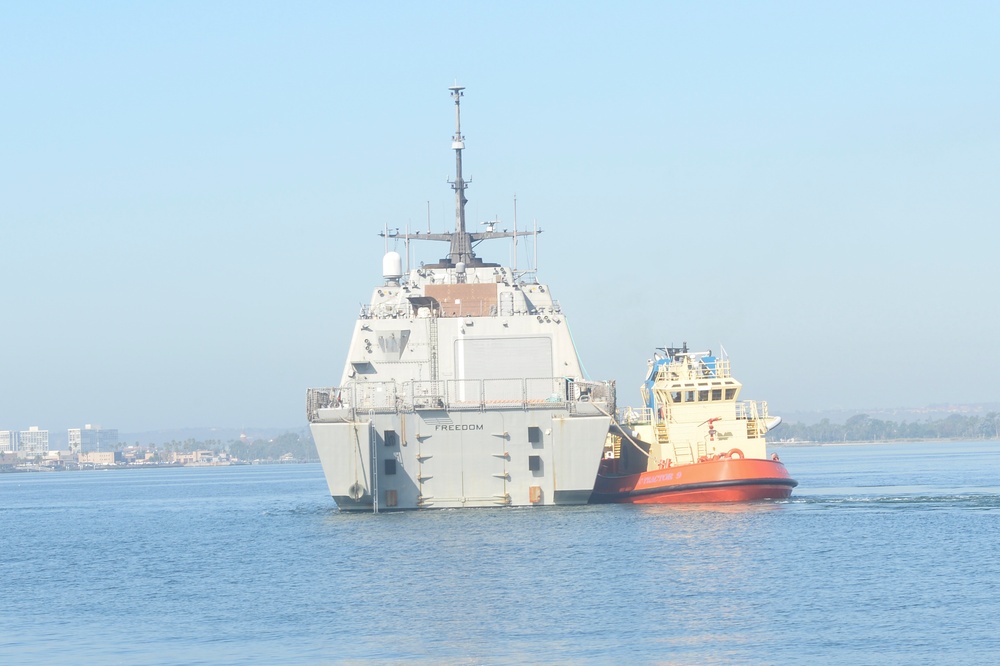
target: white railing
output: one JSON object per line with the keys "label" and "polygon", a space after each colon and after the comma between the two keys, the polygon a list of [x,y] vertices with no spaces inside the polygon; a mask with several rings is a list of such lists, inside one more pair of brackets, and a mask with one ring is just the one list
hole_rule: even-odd
{"label": "white railing", "polygon": [[658,368],[656,377],[657,381],[694,380],[706,378],[727,378],[731,376],[731,367],[729,358],[716,357],[713,363],[706,363],[704,358],[691,359],[686,357],[682,360],[664,364]]}
{"label": "white railing", "polygon": [[768,407],[766,401],[742,401],[736,403],[736,415],[737,419],[757,420],[768,418]]}
{"label": "white railing", "polygon": [[618,417],[618,422],[624,425],[649,424],[653,422],[653,409],[646,407],[628,407],[620,410]]}
{"label": "white railing", "polygon": [[594,382],[569,380],[565,378],[511,378],[507,379],[426,381],[392,382],[350,382],[342,387],[314,388],[307,391],[307,416],[311,422],[321,420],[320,410],[329,409],[346,410],[337,416],[341,418],[356,411],[383,413],[387,412],[441,409],[456,410],[480,410],[502,408],[535,409],[559,406],[574,411],[577,404],[594,403],[600,407],[598,411],[613,413],[615,406],[615,382]]}
{"label": "white railing", "polygon": [[445,381],[438,381],[425,380],[407,382],[403,384],[404,405],[409,405],[411,409],[436,409],[444,408],[446,401]]}

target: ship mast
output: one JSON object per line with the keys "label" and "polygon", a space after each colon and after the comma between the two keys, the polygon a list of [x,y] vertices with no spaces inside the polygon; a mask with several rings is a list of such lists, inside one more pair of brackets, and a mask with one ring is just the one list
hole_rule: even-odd
{"label": "ship mast", "polygon": [[464,87],[456,85],[448,87],[455,102],[456,131],[452,143],[452,147],[455,151],[456,157],[456,175],[454,181],[449,181],[456,195],[456,234],[452,237],[449,258],[451,265],[456,265],[460,263],[471,264],[474,257],[471,245],[471,240],[466,230],[465,207],[467,200],[465,196],[465,190],[468,185],[462,176],[462,152],[464,148],[464,138],[461,133],[460,103]]}
{"label": "ship mast", "polygon": [[[465,206],[467,202],[465,191],[471,181],[467,181],[463,178],[462,167],[462,152],[464,148],[464,138],[461,133],[460,101],[465,87],[457,85],[448,87],[455,102],[455,116],[456,124],[455,133],[452,139],[452,146],[456,154],[456,179],[448,181],[456,194],[456,225],[454,233],[428,233],[413,237],[414,240],[450,241],[450,250],[448,256],[442,259],[436,264],[427,265],[426,268],[457,268],[460,264],[466,267],[499,267],[494,263],[485,263],[474,254],[473,246],[484,240],[502,238],[515,238],[519,236],[537,235],[542,230],[526,231],[494,231],[492,226],[485,232],[468,232],[466,227]],[[386,230],[381,235],[387,238],[396,238],[399,233]]]}

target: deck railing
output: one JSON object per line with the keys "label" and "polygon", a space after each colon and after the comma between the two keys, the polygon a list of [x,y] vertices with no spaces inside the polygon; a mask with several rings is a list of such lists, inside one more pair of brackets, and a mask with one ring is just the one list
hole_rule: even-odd
{"label": "deck railing", "polygon": [[653,422],[653,410],[648,407],[626,407],[620,411],[617,419],[619,423],[626,425],[647,424]]}
{"label": "deck railing", "polygon": [[731,364],[728,358],[715,357],[714,361],[707,361],[703,358],[682,362],[673,362],[662,365],[658,369],[656,379],[660,381],[693,380],[708,378],[726,378],[731,377]]}
{"label": "deck railing", "polygon": [[768,418],[768,406],[766,401],[742,401],[736,403],[737,419],[756,420]]}
{"label": "deck railing", "polygon": [[[618,421],[624,425],[647,424],[654,423],[654,416],[658,422],[668,422],[672,420],[671,405],[662,405],[660,414],[654,414],[654,410],[648,407],[626,407],[618,412]],[[769,418],[767,401],[740,401],[735,403],[735,418],[739,420],[764,420]]]}
{"label": "deck railing", "polygon": [[345,409],[344,417],[350,412],[386,412],[442,409],[455,410],[483,410],[494,408],[535,409],[561,406],[573,412],[579,411],[577,404],[594,403],[596,411],[610,413],[615,411],[615,382],[595,382],[554,378],[505,379],[386,382],[350,382],[340,387],[318,388],[308,389],[306,403],[308,419],[312,422],[320,419],[319,409]]}

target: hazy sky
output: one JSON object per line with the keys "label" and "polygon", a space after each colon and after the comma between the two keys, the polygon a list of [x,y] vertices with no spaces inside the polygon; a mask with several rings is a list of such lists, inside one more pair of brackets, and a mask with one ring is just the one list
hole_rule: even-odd
{"label": "hazy sky", "polygon": [[[303,426],[305,388],[338,382],[356,314],[381,279],[382,225],[426,230],[428,200],[434,231],[452,229],[453,105],[446,88],[456,81],[468,87],[462,109],[470,227],[497,216],[509,227],[516,192],[519,225],[540,224],[539,276],[564,306],[589,375],[618,380],[620,403],[636,403],[646,361],[655,347],[686,340],[694,348],[726,347],[749,398],[768,399],[773,414],[824,408],[867,408],[1000,401],[1000,230],[1000,4],[949,2],[496,2],[240,2],[3,3],[0,14],[0,429],[63,428],[95,423],[128,431],[187,426]],[[510,247],[498,240],[479,255],[506,263]],[[446,247],[424,243],[413,258],[435,261]]]}

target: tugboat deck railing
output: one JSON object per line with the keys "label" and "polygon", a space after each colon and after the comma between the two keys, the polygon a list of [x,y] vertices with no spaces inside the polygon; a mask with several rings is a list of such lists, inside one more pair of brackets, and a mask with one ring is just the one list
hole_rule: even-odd
{"label": "tugboat deck railing", "polygon": [[730,359],[717,357],[712,360],[690,357],[680,361],[675,361],[664,364],[658,368],[655,379],[659,382],[674,382],[680,380],[721,379],[732,377]]}
{"label": "tugboat deck railing", "polygon": [[[677,408],[665,405],[657,420],[656,413],[651,407],[625,407],[618,411],[617,418],[618,422],[624,425],[648,425],[656,422],[667,423],[673,420],[672,410]],[[757,421],[769,418],[767,401],[760,401],[746,400],[733,403],[735,407],[735,420],[750,420]]]}

